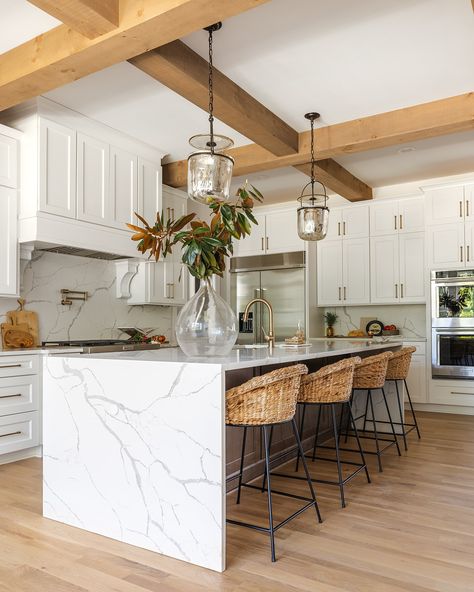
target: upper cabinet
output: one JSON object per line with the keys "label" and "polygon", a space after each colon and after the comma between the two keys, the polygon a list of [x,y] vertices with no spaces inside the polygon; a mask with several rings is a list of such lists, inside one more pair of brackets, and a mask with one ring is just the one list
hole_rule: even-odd
{"label": "upper cabinet", "polygon": [[19,143],[21,135],[18,131],[0,125],[0,296],[12,297],[18,295],[19,285],[18,224],[17,220],[18,198],[18,184]]}
{"label": "upper cabinet", "polygon": [[440,188],[426,191],[427,221],[428,225],[446,224],[458,222],[471,219],[474,219],[474,185]]}
{"label": "upper cabinet", "polygon": [[367,238],[369,235],[369,206],[365,205],[355,205],[343,208],[335,208],[330,210],[328,230],[327,235],[325,240],[330,240],[338,238],[348,239],[355,238]]}
{"label": "upper cabinet", "polygon": [[396,200],[381,200],[379,203],[375,202],[370,205],[370,236],[379,236],[390,235],[396,233],[402,233],[424,231],[425,225],[425,218],[424,197],[417,197],[415,198]]}
{"label": "upper cabinet", "polygon": [[[1,113],[3,119],[23,131],[21,162],[22,178],[22,190],[20,206],[19,239],[22,243],[48,243],[106,252],[126,257],[136,255],[136,245],[132,243],[126,223],[136,223],[135,211],[153,222],[157,211],[161,211],[162,205],[161,164],[162,152],[126,135],[43,98],[39,98]],[[0,175],[9,176],[8,170],[0,168]],[[0,141],[0,155],[7,150]]]}
{"label": "upper cabinet", "polygon": [[267,254],[301,251],[305,249],[305,243],[299,237],[297,231],[297,217],[295,208],[287,208],[281,210],[273,211],[268,213],[257,210],[253,212],[258,224],[252,226],[250,235],[234,243],[234,256],[241,256]]}

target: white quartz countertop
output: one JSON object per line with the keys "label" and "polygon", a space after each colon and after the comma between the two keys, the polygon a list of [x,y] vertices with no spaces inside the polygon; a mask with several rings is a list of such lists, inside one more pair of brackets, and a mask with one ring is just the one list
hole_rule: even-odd
{"label": "white quartz countertop", "polygon": [[[275,347],[271,356],[267,348],[251,349],[237,346],[227,357],[203,357],[189,358],[178,348],[169,348],[158,350],[149,350],[102,353],[83,354],[79,357],[84,361],[88,359],[131,361],[136,362],[155,362],[198,364],[212,364],[221,366],[223,370],[228,370],[269,365],[289,363],[311,359],[368,352],[387,349],[403,345],[402,340],[379,343],[363,340],[350,340],[337,339],[333,340],[311,340],[311,346],[286,348]],[[75,358],[79,355],[65,352],[59,356]]]}
{"label": "white quartz countertop", "polygon": [[35,355],[50,355],[70,353],[72,354],[76,353],[80,353],[83,349],[80,347],[75,347],[70,346],[66,347],[61,347],[39,348],[19,348],[10,350],[6,350],[0,349],[0,356],[12,356]]}
{"label": "white quartz countertop", "polygon": [[[399,335],[394,336],[389,336],[383,337],[385,343],[394,341],[401,342],[424,342],[428,341],[426,337],[409,336]],[[366,341],[370,339],[369,337],[358,337],[338,336],[333,338],[321,337],[311,338],[311,341],[332,341],[336,340],[347,341],[356,341],[358,340],[362,341]],[[375,339],[381,339],[380,337]]]}

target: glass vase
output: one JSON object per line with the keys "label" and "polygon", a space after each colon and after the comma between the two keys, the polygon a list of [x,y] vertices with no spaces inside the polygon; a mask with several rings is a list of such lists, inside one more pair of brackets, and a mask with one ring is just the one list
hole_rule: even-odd
{"label": "glass vase", "polygon": [[209,280],[203,282],[194,296],[183,307],[177,319],[176,328],[176,339],[183,352],[189,357],[205,357],[224,356],[230,353],[238,337],[237,319],[231,307],[216,293]]}

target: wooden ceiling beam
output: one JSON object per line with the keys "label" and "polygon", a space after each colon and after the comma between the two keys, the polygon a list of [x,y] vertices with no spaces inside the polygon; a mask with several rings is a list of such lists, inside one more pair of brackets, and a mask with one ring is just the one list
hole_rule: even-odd
{"label": "wooden ceiling beam", "polygon": [[109,32],[118,27],[119,23],[119,0],[34,0],[29,0],[30,3],[51,15],[76,31],[91,39],[95,38]]}
{"label": "wooden ceiling beam", "polygon": [[[315,129],[315,151],[317,160],[324,160],[346,154],[355,153],[397,145],[404,143],[466,131],[474,129],[474,91],[452,97],[324,127]],[[305,164],[310,161],[310,131],[299,133],[299,149],[297,154],[279,157],[257,144],[251,144],[232,149],[227,152],[235,159],[234,176],[241,176],[272,169]],[[186,184],[186,160],[167,164],[164,168],[165,177],[179,186]]]}
{"label": "wooden ceiling beam", "polygon": [[177,39],[220,20],[225,20],[240,13],[263,4],[270,0],[234,0],[230,1],[212,0],[121,0],[120,26],[94,39],[89,39],[66,25],[59,26],[5,53],[0,56],[0,111],[7,108],[130,58]]}
{"label": "wooden ceiling beam", "polygon": [[[298,132],[291,127],[221,72],[214,67],[213,79],[214,99],[214,115],[235,130],[276,155],[281,156],[298,152]],[[199,107],[207,111],[209,103],[208,90],[208,62],[184,43],[178,40],[128,60],[135,66]]]}

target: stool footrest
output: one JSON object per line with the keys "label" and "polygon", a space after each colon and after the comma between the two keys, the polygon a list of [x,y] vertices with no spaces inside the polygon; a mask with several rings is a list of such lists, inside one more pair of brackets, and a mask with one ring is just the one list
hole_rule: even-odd
{"label": "stool footrest", "polygon": [[[304,496],[302,496],[286,492],[279,491],[272,488],[272,495],[274,494],[281,495],[287,497],[304,501],[314,501],[309,498]],[[260,486],[254,485],[252,484],[242,483],[242,487],[245,487],[262,491],[262,487]],[[276,475],[278,475],[275,473],[271,473],[271,476]]]}
{"label": "stool footrest", "polygon": [[[315,506],[315,502],[312,500],[289,516],[284,520],[273,527],[273,532],[284,526],[293,519],[309,508]],[[231,519],[227,519],[226,522],[230,524],[247,527],[258,531],[267,533],[271,533],[271,529],[269,527],[265,527],[241,521]],[[272,490],[272,494],[277,492]]]}

